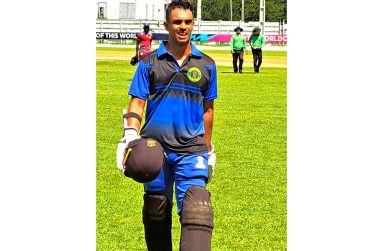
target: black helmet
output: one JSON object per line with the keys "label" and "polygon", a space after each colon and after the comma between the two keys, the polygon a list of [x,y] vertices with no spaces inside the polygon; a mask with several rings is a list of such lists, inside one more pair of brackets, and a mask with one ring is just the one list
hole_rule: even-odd
{"label": "black helmet", "polygon": [[160,143],[154,139],[148,138],[139,138],[129,143],[125,158],[124,165],[125,168],[124,175],[131,178],[136,181],[141,183],[145,183],[153,181],[159,175],[162,168],[164,164],[165,158],[165,154],[163,149]]}

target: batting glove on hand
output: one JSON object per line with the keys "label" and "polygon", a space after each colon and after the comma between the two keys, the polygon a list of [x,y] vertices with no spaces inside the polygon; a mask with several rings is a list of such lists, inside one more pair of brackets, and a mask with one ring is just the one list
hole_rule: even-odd
{"label": "batting glove on hand", "polygon": [[124,136],[121,139],[118,144],[116,154],[116,161],[117,167],[123,174],[124,172],[124,160],[129,143],[136,139],[140,138],[140,136],[139,136],[136,128],[132,127],[127,127],[129,128],[125,128]]}
{"label": "batting glove on hand", "polygon": [[[129,143],[134,140],[140,138],[140,137],[136,128],[134,127],[130,127],[127,125],[127,121],[123,117],[124,133],[124,134],[117,147],[116,156],[116,161],[117,167],[123,174],[124,172],[124,160],[126,152],[128,148]],[[127,114],[128,113],[124,107],[123,111],[123,115]]]}
{"label": "batting glove on hand", "polygon": [[211,182],[212,179],[214,174],[214,169],[216,165],[216,154],[214,150],[214,146],[212,144],[212,148],[210,152],[208,152],[208,181],[207,183]]}

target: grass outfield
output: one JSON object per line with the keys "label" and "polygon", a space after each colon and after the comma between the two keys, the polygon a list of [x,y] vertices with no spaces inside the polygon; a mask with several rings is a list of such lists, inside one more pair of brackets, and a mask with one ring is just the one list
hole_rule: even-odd
{"label": "grass outfield", "polygon": [[[102,60],[123,60],[128,61],[135,53],[135,49],[129,48],[107,48],[99,47],[96,51],[97,59]],[[263,67],[279,67],[286,68],[287,60],[287,51],[263,51]],[[211,56],[216,60],[217,65],[228,66],[232,66],[232,58],[229,50],[214,50],[210,49],[205,52]],[[244,54],[244,66],[251,67],[253,63],[251,50]]]}
{"label": "grass outfield", "polygon": [[[212,251],[287,250],[287,189],[286,150],[287,92],[286,88],[287,72],[286,67],[261,67],[261,74],[254,75],[251,67],[244,67],[244,74],[232,74],[232,67],[222,66],[217,61],[219,98],[215,101],[215,117],[213,140],[217,155],[217,164],[214,178],[207,188],[212,194],[212,202],[214,209],[215,225],[212,242]],[[121,250],[146,250],[142,220],[143,186],[125,177],[117,170],[115,163],[115,153],[117,144],[122,135],[122,108],[127,107],[129,100],[127,93],[135,68],[129,65],[128,60],[101,60],[97,57],[96,67],[97,71],[97,198],[97,250],[104,251]],[[175,205],[173,211],[173,250],[178,250],[180,227]],[[279,57],[286,57],[286,53],[264,52],[264,63],[275,55]],[[98,56],[100,52],[115,52],[126,53],[126,49],[111,49],[103,48],[96,50]],[[214,58],[220,56],[219,51],[205,52]],[[223,56],[227,52],[221,52]]]}

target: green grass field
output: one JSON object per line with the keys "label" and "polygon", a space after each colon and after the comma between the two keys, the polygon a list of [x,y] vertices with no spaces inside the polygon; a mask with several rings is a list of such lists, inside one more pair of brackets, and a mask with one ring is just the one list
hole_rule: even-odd
{"label": "green grass field", "polygon": [[[214,178],[207,188],[212,194],[212,202],[214,209],[215,225],[212,241],[212,251],[253,251],[278,251],[287,249],[287,144],[286,128],[287,116],[287,67],[261,67],[261,73],[255,75],[251,67],[244,67],[244,74],[232,74],[232,67],[222,66],[217,61],[219,98],[215,102],[215,117],[213,140],[217,155],[217,164]],[[97,181],[97,250],[104,251],[121,250],[146,250],[141,214],[143,190],[142,185],[124,177],[117,169],[115,163],[115,153],[117,144],[122,135],[122,108],[127,107],[129,100],[127,93],[135,68],[125,60],[96,60],[97,76]],[[180,229],[175,205],[173,211],[173,250],[178,250]],[[274,56],[286,58],[286,52],[266,52],[264,54],[264,63]],[[214,57],[227,52],[213,51],[204,52]],[[114,50],[104,48],[96,50]]]}

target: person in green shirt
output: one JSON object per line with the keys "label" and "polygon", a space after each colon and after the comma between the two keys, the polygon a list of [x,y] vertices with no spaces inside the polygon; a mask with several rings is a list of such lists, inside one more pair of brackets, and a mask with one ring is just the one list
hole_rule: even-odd
{"label": "person in green shirt", "polygon": [[[229,44],[230,44],[233,61],[234,73],[237,73],[239,68],[239,73],[242,73],[242,67],[244,59],[244,57],[243,53],[246,48],[246,38],[240,33],[244,30],[243,29],[239,27],[238,27],[233,30],[237,33],[232,36]],[[239,66],[238,68],[237,64],[239,58]]]}
{"label": "person in green shirt", "polygon": [[255,27],[252,32],[251,36],[249,38],[249,43],[252,49],[253,61],[254,73],[259,73],[259,69],[262,63],[262,49],[261,49],[266,43],[264,35],[260,34],[261,30],[259,27]]}

